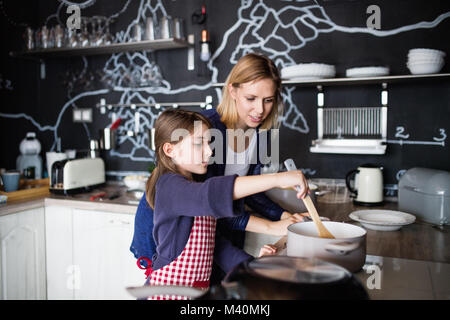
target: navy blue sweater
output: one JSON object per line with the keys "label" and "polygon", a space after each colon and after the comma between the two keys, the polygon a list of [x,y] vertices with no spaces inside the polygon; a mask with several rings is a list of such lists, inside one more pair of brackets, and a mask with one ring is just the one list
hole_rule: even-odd
{"label": "navy blue sweater", "polygon": [[[153,235],[157,246],[152,265],[153,269],[158,269],[170,263],[181,254],[189,238],[195,216],[212,216],[216,218],[232,217],[240,214],[239,202],[233,202],[233,196],[234,182],[237,175],[217,177],[212,177],[202,182],[191,181],[179,174],[167,173],[159,178],[156,186]],[[235,247],[227,240],[223,238],[217,232],[214,254],[214,261],[226,272],[230,270],[237,264],[252,257],[241,250]]]}

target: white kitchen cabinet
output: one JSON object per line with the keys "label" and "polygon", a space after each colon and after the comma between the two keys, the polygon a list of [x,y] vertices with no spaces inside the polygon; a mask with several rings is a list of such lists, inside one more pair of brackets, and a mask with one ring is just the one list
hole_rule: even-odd
{"label": "white kitchen cabinet", "polygon": [[69,300],[74,298],[74,288],[76,285],[77,276],[76,271],[78,270],[74,266],[72,254],[73,252],[72,229],[72,208],[65,206],[45,206],[46,250],[46,261],[47,283],[47,299],[54,300],[60,299]]}
{"label": "white kitchen cabinet", "polygon": [[46,299],[45,247],[44,207],[41,207],[5,215],[0,217],[0,299],[15,299],[26,300]]}
{"label": "white kitchen cabinet", "polygon": [[137,267],[136,260],[129,249],[132,239],[134,227],[134,215],[85,210],[73,209],[73,258],[75,273],[80,275],[74,291],[75,299],[134,299],[126,291],[126,286],[139,286],[144,284],[145,280],[144,272]]}

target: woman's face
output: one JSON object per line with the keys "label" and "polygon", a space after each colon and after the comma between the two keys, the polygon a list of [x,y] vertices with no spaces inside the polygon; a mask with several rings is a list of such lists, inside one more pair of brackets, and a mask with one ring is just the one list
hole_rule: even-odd
{"label": "woman's face", "polygon": [[236,106],[239,117],[237,127],[245,130],[249,128],[255,128],[261,124],[267,117],[270,113],[274,105],[276,86],[272,79],[264,78],[241,84],[237,89],[230,84],[228,88],[230,94],[236,102]]}
{"label": "woman's face", "polygon": [[210,140],[210,131],[206,125],[202,124],[201,126],[195,126],[193,133],[186,136],[177,144],[166,143],[164,147],[167,155],[172,158],[179,170],[186,176],[190,176],[191,173],[198,174],[206,174],[208,162],[212,154],[212,151],[209,144]]}

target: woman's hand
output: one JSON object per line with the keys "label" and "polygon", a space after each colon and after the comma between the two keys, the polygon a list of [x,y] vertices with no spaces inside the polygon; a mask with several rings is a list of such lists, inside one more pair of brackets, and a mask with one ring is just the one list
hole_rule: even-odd
{"label": "woman's hand", "polygon": [[299,186],[301,190],[297,194],[297,198],[302,199],[306,196],[309,190],[307,180],[306,178],[300,170],[293,170],[295,171],[290,171],[277,173],[278,188],[289,188]]}
{"label": "woman's hand", "polygon": [[264,245],[261,249],[258,257],[266,256],[270,255],[274,255],[277,251],[277,248],[275,246],[271,245]]}

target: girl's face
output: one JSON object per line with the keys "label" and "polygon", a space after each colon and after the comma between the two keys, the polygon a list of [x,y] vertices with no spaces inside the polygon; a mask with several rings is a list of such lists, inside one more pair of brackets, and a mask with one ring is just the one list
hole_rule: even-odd
{"label": "girl's face", "polygon": [[261,124],[267,117],[270,113],[274,105],[276,86],[272,79],[266,78],[241,84],[237,89],[230,84],[228,88],[230,94],[236,102],[236,106],[239,117],[237,127],[245,130],[249,128],[255,128]]}
{"label": "girl's face", "polygon": [[212,154],[212,151],[209,144],[211,138],[209,128],[203,124],[200,126],[195,126],[194,132],[184,137],[180,142],[175,144],[167,143],[163,146],[165,152],[175,163],[183,175],[190,177],[192,173],[197,174],[206,174],[208,162]]}

